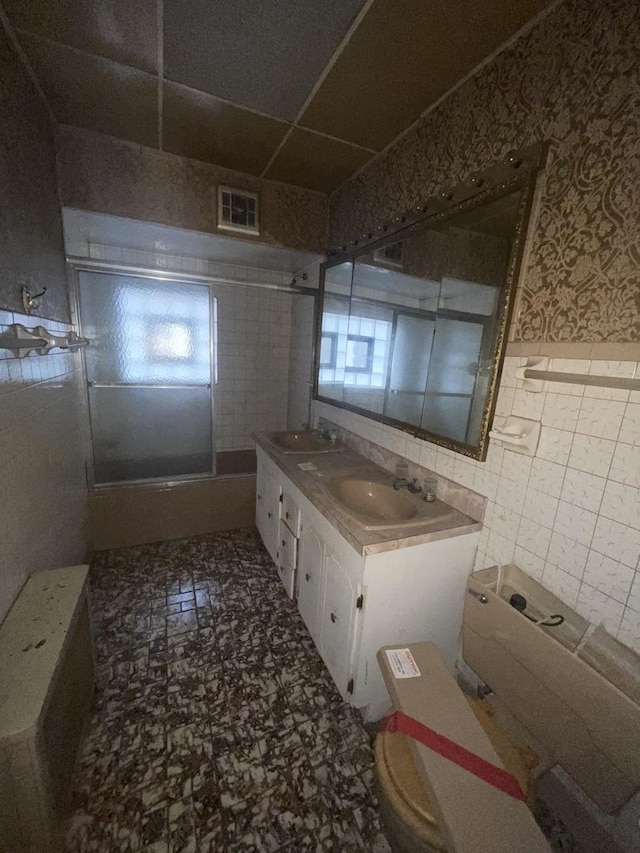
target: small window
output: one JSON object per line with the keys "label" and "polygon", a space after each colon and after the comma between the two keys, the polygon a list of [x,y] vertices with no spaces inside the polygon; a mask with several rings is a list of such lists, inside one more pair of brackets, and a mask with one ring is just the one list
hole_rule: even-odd
{"label": "small window", "polygon": [[382,263],[386,266],[398,269],[402,269],[403,261],[403,241],[399,241],[380,248],[374,251],[374,260]]}
{"label": "small window", "polygon": [[257,194],[221,186],[218,190],[218,227],[222,229],[254,234],[259,234],[259,199]]}
{"label": "small window", "polygon": [[353,372],[364,373],[371,373],[373,360],[374,342],[373,338],[357,335],[348,335],[347,339],[346,360],[346,370]]}

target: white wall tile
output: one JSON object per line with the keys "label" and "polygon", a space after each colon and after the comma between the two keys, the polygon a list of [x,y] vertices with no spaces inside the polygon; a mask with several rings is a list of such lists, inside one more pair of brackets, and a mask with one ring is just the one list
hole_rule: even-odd
{"label": "white wall tile", "polygon": [[[513,390],[513,405],[531,414],[539,409],[543,423],[539,447],[534,459],[513,452],[491,442],[485,463],[476,463],[445,450],[402,434],[407,454],[450,478],[473,482],[469,485],[488,498],[484,528],[481,532],[476,568],[513,561],[560,597],[570,607],[579,603],[581,613],[597,624],[601,622],[623,642],[640,652],[640,581],[636,572],[640,564],[640,501],[638,492],[640,433],[640,392],[631,393],[629,402],[586,395],[584,386],[548,382],[545,393],[537,395],[538,403],[518,385],[514,372],[524,359],[506,358],[501,389],[504,415]],[[395,430],[326,405],[323,410],[325,416],[386,446],[392,446]],[[552,360],[550,370],[597,374],[603,362]],[[604,370],[630,372],[629,364],[607,366]]]}
{"label": "white wall tile", "polygon": [[627,602],[627,606],[639,614],[639,622],[640,620],[640,570],[637,570],[633,578],[629,596]]}
{"label": "white wall tile", "polygon": [[527,518],[538,522],[538,523],[550,528],[553,526],[559,502],[557,498],[552,497],[547,493],[528,487],[526,493],[524,503],[522,509],[522,515]]}
{"label": "white wall tile", "polygon": [[604,516],[600,515],[597,522],[591,546],[595,550],[623,563],[628,566],[635,568],[640,558],[640,531]]}
{"label": "white wall tile", "polygon": [[554,531],[552,534],[547,555],[547,562],[552,564],[562,569],[578,579],[582,579],[587,561],[589,550],[586,546],[581,544],[574,540],[569,538],[564,535]]}
{"label": "white wall tile", "polygon": [[624,612],[621,624],[617,634],[617,638],[636,652],[640,653],[640,612],[637,612],[627,607]]}
{"label": "white wall tile", "polygon": [[524,503],[527,488],[526,483],[522,484],[518,482],[501,478],[499,482],[496,494],[496,503],[517,513],[521,514]]}
{"label": "white wall tile", "polygon": [[545,559],[529,551],[518,545],[515,549],[514,557],[514,561],[522,570],[535,579],[541,582],[545,565]]}
{"label": "white wall tile", "polygon": [[561,493],[566,469],[563,465],[540,458],[533,458],[532,465],[529,481],[530,486],[555,498],[559,498]]}
{"label": "white wall tile", "polygon": [[640,487],[640,445],[634,445],[622,443],[617,443],[611,464],[609,474],[610,479],[636,488]]}
{"label": "white wall tile", "polygon": [[604,478],[573,469],[568,468],[565,475],[561,496],[562,500],[596,513],[601,503],[606,483]]}
{"label": "white wall tile", "polygon": [[579,434],[575,434],[568,462],[569,467],[599,476],[606,477],[608,473],[616,446],[616,441]]}
{"label": "white wall tile", "polygon": [[531,457],[525,455],[505,448],[501,470],[501,477],[516,481],[526,487],[530,474],[532,465],[532,461]]}
{"label": "white wall tile", "polygon": [[600,512],[606,517],[640,530],[640,496],[638,488],[609,480],[606,486],[602,501]]}
{"label": "white wall tile", "polygon": [[601,400],[586,397],[581,400],[581,405],[576,426],[576,432],[597,437],[616,440],[620,431],[625,409],[625,403],[618,401],[608,401],[605,406]]}
{"label": "white wall tile", "polygon": [[[37,571],[83,562],[86,557],[85,525],[87,488],[85,474],[85,462],[88,456],[87,437],[87,415],[78,354],[64,354],[8,360],[10,367],[0,375],[0,498],[0,622],[29,575]],[[37,359],[37,370],[28,364]]]}
{"label": "white wall tile", "polygon": [[541,558],[546,558],[552,533],[552,529],[544,526],[538,522],[521,516],[520,524],[517,535],[517,545]]}
{"label": "white wall tile", "polygon": [[580,408],[580,398],[568,395],[560,394],[549,395],[546,396],[542,416],[542,424],[559,429],[570,430],[574,430],[576,425]]}
{"label": "white wall tile", "polygon": [[580,588],[576,606],[578,613],[593,624],[600,625],[615,637],[620,626],[625,606],[584,582]]}
{"label": "white wall tile", "polygon": [[560,500],[554,524],[554,530],[559,533],[584,545],[590,546],[597,519],[597,514],[562,500]]}
{"label": "white wall tile", "polygon": [[573,435],[568,431],[542,426],[537,454],[540,458],[566,466],[570,453]]}
{"label": "white wall tile", "polygon": [[626,406],[618,437],[619,441],[631,444],[640,445],[640,403],[634,403],[630,402]]}
{"label": "white wall tile", "polygon": [[542,584],[569,606],[575,608],[580,587],[580,580],[559,568],[551,564],[547,563],[543,573]]}
{"label": "white wall tile", "polygon": [[583,581],[598,590],[623,604],[627,601],[635,573],[634,569],[621,563],[616,560],[592,550],[588,556],[583,577]]}

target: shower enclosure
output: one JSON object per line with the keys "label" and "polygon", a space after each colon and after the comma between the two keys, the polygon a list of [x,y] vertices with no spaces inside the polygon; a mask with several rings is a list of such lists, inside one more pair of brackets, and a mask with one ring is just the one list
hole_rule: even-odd
{"label": "shower enclosure", "polygon": [[98,484],[169,478],[184,478],[215,474],[213,414],[213,388],[215,381],[216,299],[208,285],[140,275],[125,275],[105,272],[79,271],[77,281],[78,311],[82,333],[92,341],[85,354],[85,361],[93,453],[93,480]]}

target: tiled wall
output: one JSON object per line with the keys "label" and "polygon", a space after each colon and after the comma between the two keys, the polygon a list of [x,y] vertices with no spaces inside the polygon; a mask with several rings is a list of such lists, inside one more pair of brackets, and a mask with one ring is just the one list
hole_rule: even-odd
{"label": "tiled wall", "polygon": [[218,296],[219,362],[219,382],[214,389],[214,400],[216,431],[216,451],[223,451],[254,447],[252,432],[287,428],[287,411],[292,295],[272,290],[235,285],[215,288]]}
{"label": "tiled wall", "polygon": [[[593,623],[600,624],[626,644],[640,653],[640,393],[548,382],[543,393],[524,392],[514,370],[525,360],[508,356],[505,361],[497,405],[496,426],[509,413],[542,421],[541,439],[535,457],[525,456],[491,442],[486,462],[481,463],[344,410],[314,402],[314,418],[324,417],[488,497],[488,504],[475,568],[514,562]],[[553,360],[550,370],[640,377],[640,365],[635,362],[575,361]]]}
{"label": "tiled wall", "polygon": [[[29,575],[36,571],[82,562],[85,557],[86,482],[85,477],[85,412],[80,373],[80,355],[55,350],[51,355],[17,359],[9,351],[0,349],[0,622]],[[58,333],[71,328],[63,323],[0,311],[0,331],[17,321],[29,327],[41,324]]]}
{"label": "tiled wall", "polygon": [[291,306],[290,370],[289,375],[288,408],[288,427],[292,429],[298,429],[309,421],[309,403],[311,391],[313,342],[314,297],[309,295],[297,295],[292,297]]}

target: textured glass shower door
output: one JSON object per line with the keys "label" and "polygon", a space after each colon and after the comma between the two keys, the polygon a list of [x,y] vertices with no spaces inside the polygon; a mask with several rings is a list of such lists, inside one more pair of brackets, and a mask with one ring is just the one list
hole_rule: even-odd
{"label": "textured glass shower door", "polygon": [[93,450],[95,483],[103,483],[213,473],[210,292],[208,286],[152,278],[82,271],[78,275],[78,302],[82,332],[92,341],[85,354]]}

